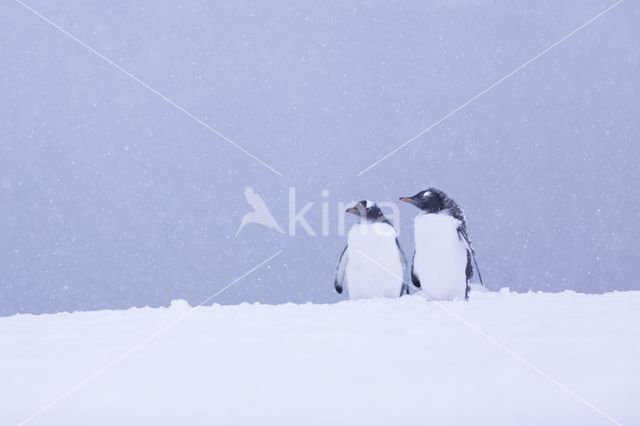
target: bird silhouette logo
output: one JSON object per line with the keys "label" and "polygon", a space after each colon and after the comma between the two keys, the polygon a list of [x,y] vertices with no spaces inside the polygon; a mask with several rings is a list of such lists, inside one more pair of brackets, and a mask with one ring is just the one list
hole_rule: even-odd
{"label": "bird silhouette logo", "polygon": [[244,215],[235,236],[237,237],[241,231],[247,224],[251,224],[253,223],[262,225],[275,230],[280,233],[284,234],[283,230],[272,215],[265,202],[251,187],[246,187],[244,191],[245,197],[247,202],[254,210]]}

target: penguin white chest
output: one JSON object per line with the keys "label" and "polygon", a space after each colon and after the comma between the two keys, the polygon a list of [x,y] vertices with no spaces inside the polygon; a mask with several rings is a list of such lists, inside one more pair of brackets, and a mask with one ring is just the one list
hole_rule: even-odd
{"label": "penguin white chest", "polygon": [[419,278],[423,291],[430,297],[436,300],[445,300],[464,299],[466,290],[466,278],[467,250],[465,242],[458,236],[458,228],[462,223],[458,220],[451,216],[442,214],[426,214],[415,217],[415,245],[414,272]]}
{"label": "penguin white chest", "polygon": [[355,299],[379,297],[399,297],[402,288],[404,276],[403,266],[400,253],[396,243],[396,233],[393,227],[384,223],[355,224],[348,233],[348,262],[345,273],[348,293],[350,299]]}

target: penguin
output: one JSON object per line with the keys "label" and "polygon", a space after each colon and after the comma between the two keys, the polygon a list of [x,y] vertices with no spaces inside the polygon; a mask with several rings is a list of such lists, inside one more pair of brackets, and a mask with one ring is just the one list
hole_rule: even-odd
{"label": "penguin", "polygon": [[348,234],[347,244],[340,257],[334,285],[336,291],[339,295],[346,289],[349,299],[353,300],[365,298],[382,297],[392,298],[399,297],[409,292],[409,287],[404,279],[406,270],[406,260],[398,240],[396,230],[377,205],[369,200],[362,200],[353,207],[347,209],[346,213],[355,214],[359,219],[359,223],[353,225]]}
{"label": "penguin", "polygon": [[470,281],[474,274],[474,267],[482,286],[484,286],[475,258],[475,254],[468,236],[466,220],[462,211],[458,204],[443,191],[432,187],[409,197],[401,197],[400,201],[407,202],[419,208],[421,212],[415,219],[415,249],[413,257],[411,272],[411,279],[414,286],[422,291],[430,298],[434,300],[450,300],[461,299],[468,300],[470,287]]}

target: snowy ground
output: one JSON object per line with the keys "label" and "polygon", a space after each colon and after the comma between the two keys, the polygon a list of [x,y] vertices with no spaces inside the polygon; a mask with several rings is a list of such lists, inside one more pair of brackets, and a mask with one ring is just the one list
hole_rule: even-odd
{"label": "snowy ground", "polygon": [[[601,295],[561,294],[516,294],[506,292],[474,294],[470,302],[428,303],[418,295],[396,300],[368,300],[327,305],[245,305],[196,308],[193,313],[27,423],[35,425],[449,425],[459,424],[524,425],[599,425],[614,424],[597,409],[624,425],[640,425],[640,292],[624,292]],[[0,426],[18,424],[149,336],[184,315],[190,308],[182,301],[167,309],[146,309],[0,318]],[[545,377],[471,328],[469,323],[550,376]],[[592,408],[560,386],[565,386],[597,408]]]}

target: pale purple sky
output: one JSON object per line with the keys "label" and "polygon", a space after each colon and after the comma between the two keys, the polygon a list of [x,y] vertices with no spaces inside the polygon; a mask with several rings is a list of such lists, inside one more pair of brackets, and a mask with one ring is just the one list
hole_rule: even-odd
{"label": "pale purple sky", "polygon": [[[640,4],[626,1],[360,177],[357,173],[520,66],[615,2],[597,1],[395,1],[298,3],[282,1],[74,2],[30,0],[29,5],[283,174],[277,175],[14,1],[0,3],[0,315],[160,305],[179,297],[197,304],[280,249],[283,254],[215,299],[217,303],[339,301],[331,283],[345,236],[288,236],[253,224],[234,237],[242,216],[249,210],[243,191],[249,184],[264,198],[282,227],[287,226],[289,186],[296,187],[299,204],[317,203],[306,218],[319,231],[322,201],[331,205],[330,226],[337,224],[336,203],[364,199],[391,201],[434,185],[450,193],[464,208],[485,280],[492,289],[599,292],[640,288],[636,273],[640,250],[638,166],[640,125]],[[401,243],[410,257],[414,209],[401,205]]]}

